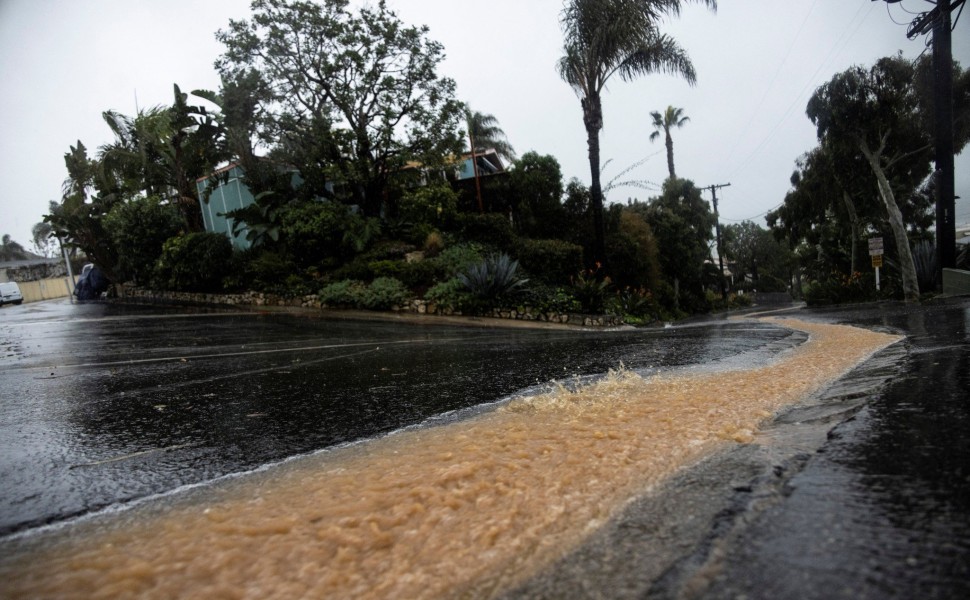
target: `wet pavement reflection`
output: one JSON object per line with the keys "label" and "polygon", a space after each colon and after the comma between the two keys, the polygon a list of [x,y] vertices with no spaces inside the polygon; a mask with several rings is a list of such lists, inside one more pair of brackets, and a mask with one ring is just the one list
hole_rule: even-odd
{"label": "wet pavement reflection", "polygon": [[433,419],[447,419],[547,382],[603,373],[620,365],[642,371],[736,361],[755,362],[804,339],[788,330],[761,324],[721,322],[664,330],[600,331],[500,329],[336,320],[301,314],[187,310],[48,302],[5,310],[0,321],[0,370],[4,387],[0,412],[0,535],[5,535],[324,448],[373,437]]}
{"label": "wet pavement reflection", "polygon": [[830,435],[830,440],[788,484],[785,499],[768,510],[726,551],[725,567],[705,594],[704,598],[970,598],[970,304],[964,297],[917,307],[895,305],[798,312],[800,316],[878,328],[888,327],[907,333],[908,356],[897,377],[855,417],[837,427]]}

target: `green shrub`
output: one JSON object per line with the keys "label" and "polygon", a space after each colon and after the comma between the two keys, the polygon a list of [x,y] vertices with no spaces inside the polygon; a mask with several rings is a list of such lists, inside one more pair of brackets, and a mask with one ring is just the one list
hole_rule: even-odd
{"label": "green shrub", "polygon": [[289,275],[297,270],[297,266],[290,260],[277,252],[258,246],[234,254],[233,261],[233,267],[230,274],[226,279],[226,286],[235,289],[250,289],[259,291],[270,292],[282,286]]}
{"label": "green shrub", "polygon": [[331,307],[354,308],[373,310],[385,310],[404,304],[412,295],[400,280],[389,277],[379,277],[369,284],[356,280],[344,280],[332,283],[321,289],[318,293],[319,300],[324,304]]}
{"label": "green shrub", "polygon": [[368,279],[380,277],[399,277],[401,272],[405,269],[407,263],[399,260],[382,260],[368,263],[368,269],[371,275]]}
{"label": "green shrub", "polygon": [[233,250],[228,238],[223,233],[193,233],[171,238],[164,243],[161,256],[156,264],[154,280],[160,288],[180,291],[203,292],[221,291],[223,287],[223,278],[230,273],[230,269]]}
{"label": "green shrub", "polygon": [[104,229],[109,232],[118,257],[115,267],[116,274],[124,281],[133,281],[139,285],[146,285],[150,283],[156,263],[161,254],[164,243],[169,239],[179,234],[183,226],[183,219],[178,209],[174,205],[162,203],[155,195],[116,204],[104,218]]}
{"label": "green shrub", "polygon": [[403,220],[412,224],[430,224],[440,226],[451,222],[456,215],[458,197],[456,192],[448,185],[435,185],[418,187],[406,193],[400,200],[398,206],[400,215]]}
{"label": "green shrub", "polygon": [[518,277],[518,261],[513,260],[505,253],[494,256],[490,256],[480,263],[474,264],[458,275],[458,280],[476,297],[483,300],[494,301],[505,298],[524,285],[529,280]]}
{"label": "green shrub", "polygon": [[573,293],[580,305],[581,311],[588,314],[599,314],[604,312],[608,292],[611,285],[610,277],[601,277],[597,269],[583,271],[573,279]]}
{"label": "green shrub", "polygon": [[354,212],[347,206],[336,202],[318,201],[306,201],[287,205],[281,212],[280,241],[290,256],[302,266],[319,264],[328,259],[335,259],[345,260],[363,251],[380,234],[380,224],[377,219],[367,218]]}
{"label": "green shrub", "polygon": [[740,294],[740,295],[732,293],[728,295],[728,307],[733,309],[749,307],[753,305],[753,300],[751,294]]}
{"label": "green shrub", "polygon": [[464,285],[456,276],[433,286],[425,293],[424,299],[435,304],[440,308],[462,311],[473,303],[473,298]]}
{"label": "green shrub", "polygon": [[879,297],[874,284],[874,276],[868,273],[864,275],[858,272],[848,275],[838,272],[832,272],[828,278],[812,282],[804,289],[804,299],[809,306],[862,302],[873,300]]}
{"label": "green shrub", "polygon": [[400,280],[390,277],[379,277],[370,283],[363,292],[359,300],[359,307],[371,310],[385,310],[405,304],[412,295]]}
{"label": "green shrub", "polygon": [[343,280],[327,285],[318,292],[318,297],[320,302],[328,306],[337,307],[358,307],[366,289],[366,284],[360,281],[354,280]]}
{"label": "green shrub", "polygon": [[661,311],[659,304],[651,291],[645,288],[637,288],[627,287],[617,292],[614,299],[615,307],[615,311],[620,314],[633,317],[647,322],[658,319]]}
{"label": "green shrub", "polygon": [[375,243],[372,248],[359,255],[359,258],[369,261],[386,260],[404,260],[407,254],[418,249],[418,247],[410,243],[400,240],[386,240]]}
{"label": "green shrub", "polygon": [[504,252],[509,252],[513,250],[515,236],[510,223],[504,215],[496,213],[478,214],[463,213],[458,215],[456,221],[460,236],[464,240],[488,244]]}
{"label": "green shrub", "polygon": [[559,286],[552,286],[539,282],[531,282],[528,288],[522,292],[520,299],[525,304],[540,312],[545,313],[553,312],[558,313],[573,313],[581,311],[581,306],[570,289]]}
{"label": "green shrub", "polygon": [[408,262],[401,263],[401,267],[397,276],[405,285],[411,288],[427,288],[442,280],[449,278],[450,274],[446,273],[439,264],[432,260],[423,260],[407,263]]}
{"label": "green shrub", "polygon": [[480,262],[484,259],[485,253],[484,247],[480,244],[476,243],[463,243],[448,247],[437,256],[426,261],[433,264],[447,279],[455,276],[472,265]]}
{"label": "green shrub", "polygon": [[533,277],[547,283],[567,283],[576,272],[582,269],[583,250],[581,246],[561,240],[538,240],[522,239],[516,246],[518,259],[522,267]]}

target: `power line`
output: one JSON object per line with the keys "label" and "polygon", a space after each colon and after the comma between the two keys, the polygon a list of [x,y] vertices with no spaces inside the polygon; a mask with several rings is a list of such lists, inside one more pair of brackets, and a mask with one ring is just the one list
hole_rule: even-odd
{"label": "power line", "polygon": [[819,0],[815,0],[803,19],[799,29],[793,37],[784,57],[779,63],[759,102],[751,112],[748,120],[740,130],[742,135],[735,137],[735,142],[727,155],[732,156],[757,115],[760,109],[763,105],[777,78],[788,59],[808,20]]}
{"label": "power line", "polygon": [[[860,21],[859,16],[866,5],[861,5],[837,41],[830,49],[828,54],[802,88],[784,113],[782,117],[756,147],[752,150],[741,164],[731,172],[728,178],[732,178],[745,169],[765,145],[770,141],[789,117],[794,107],[801,101],[806,90],[814,83],[817,76],[828,64],[834,56],[841,52],[865,21],[874,6],[869,5],[869,10]],[[854,23],[855,27],[850,34],[849,30]]]}

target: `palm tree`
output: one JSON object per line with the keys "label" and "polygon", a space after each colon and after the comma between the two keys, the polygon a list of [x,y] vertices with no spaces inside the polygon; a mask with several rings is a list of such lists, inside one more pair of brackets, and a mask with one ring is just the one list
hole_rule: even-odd
{"label": "palm tree", "polygon": [[689,117],[684,116],[684,109],[668,106],[664,113],[654,111],[650,113],[653,120],[653,126],[655,130],[649,136],[650,141],[655,141],[660,135],[662,130],[665,137],[665,141],[669,174],[670,179],[676,179],[673,155],[673,144],[670,130],[675,127],[680,128],[690,120]]}
{"label": "palm tree", "polygon": [[[570,0],[562,13],[561,21],[564,32],[564,55],[557,64],[560,76],[573,87],[581,101],[584,124],[586,129],[591,177],[590,196],[594,219],[594,259],[602,262],[605,255],[605,231],[603,219],[603,197],[600,182],[600,159],[599,132],[603,126],[601,94],[608,81],[617,73],[623,81],[658,72],[681,75],[692,85],[697,76],[688,55],[673,39],[660,33],[657,22],[665,15],[678,14],[686,0]],[[703,3],[716,11],[716,0],[695,0]]]}
{"label": "palm tree", "polygon": [[476,188],[476,194],[478,206],[480,213],[484,212],[479,179],[479,173],[476,156],[477,153],[493,149],[497,155],[511,162],[515,156],[514,150],[507,140],[504,132],[499,125],[497,120],[493,115],[474,111],[466,107],[465,116]]}

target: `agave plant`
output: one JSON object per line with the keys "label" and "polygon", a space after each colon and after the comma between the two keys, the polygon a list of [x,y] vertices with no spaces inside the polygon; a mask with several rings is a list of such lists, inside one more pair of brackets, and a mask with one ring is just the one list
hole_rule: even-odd
{"label": "agave plant", "polygon": [[473,294],[479,298],[493,300],[507,295],[521,288],[529,280],[520,278],[517,273],[519,264],[517,260],[512,260],[505,252],[497,255],[487,257],[481,262],[468,267],[464,272],[458,274],[458,278],[465,287]]}

